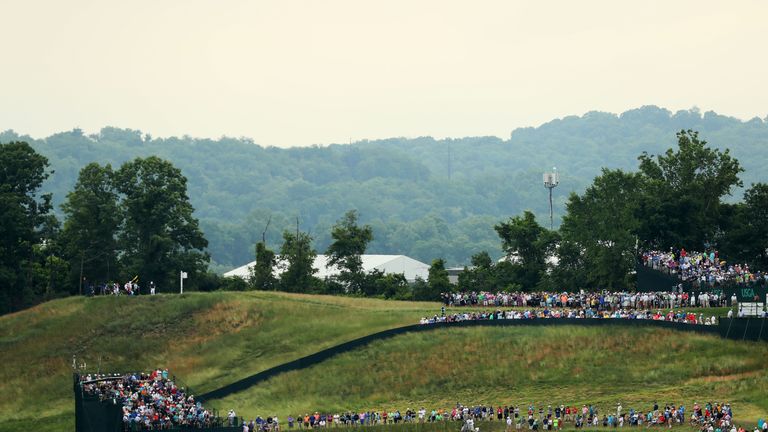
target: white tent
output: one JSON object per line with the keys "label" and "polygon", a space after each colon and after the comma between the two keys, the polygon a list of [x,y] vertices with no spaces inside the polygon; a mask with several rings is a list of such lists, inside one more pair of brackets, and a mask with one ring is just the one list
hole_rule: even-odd
{"label": "white tent", "polygon": [[[381,271],[385,274],[403,274],[408,282],[413,282],[417,277],[427,280],[429,265],[403,255],[361,255],[363,271],[369,272],[375,269]],[[317,271],[314,276],[323,279],[340,274],[339,269],[333,266],[328,266],[328,256],[324,255],[318,255],[314,261],[313,266]],[[246,280],[249,279],[251,270],[256,262],[254,261],[225,273],[224,277],[239,277]],[[283,269],[277,267],[273,270],[278,277],[282,273]]]}

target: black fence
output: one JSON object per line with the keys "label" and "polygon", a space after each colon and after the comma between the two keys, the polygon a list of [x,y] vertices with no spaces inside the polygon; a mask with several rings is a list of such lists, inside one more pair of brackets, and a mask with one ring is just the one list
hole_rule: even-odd
{"label": "black fence", "polygon": [[[386,330],[359,338],[266,370],[207,393],[197,396],[198,401],[222,398],[244,390],[279,374],[312,366],[339,354],[359,348],[372,342],[407,333],[437,330],[437,329],[500,326],[508,327],[523,326],[569,326],[656,327],[680,331],[716,335],[729,339],[751,341],[768,341],[768,318],[722,318],[717,325],[702,325],[663,321],[622,319],[580,319],[558,318],[556,319],[492,320],[412,325]],[[124,432],[128,431],[122,421],[122,412],[119,404],[83,395],[79,375],[75,374],[74,381],[77,432]],[[201,429],[207,432],[231,432],[242,431],[239,418],[235,427],[224,426]],[[174,432],[191,431],[189,428],[165,429]]]}
{"label": "black fence", "polygon": [[[112,399],[104,400],[98,397],[83,394],[79,373],[73,375],[74,384],[76,432],[143,432],[148,430],[136,424],[126,425],[123,421],[122,405],[119,401]],[[168,432],[189,432],[194,431],[217,432],[238,432],[242,431],[241,419],[237,418],[233,426],[217,425],[206,428],[179,427],[161,430]],[[226,418],[221,421],[228,421]]]}
{"label": "black fence", "polygon": [[266,370],[207,393],[198,396],[198,400],[219,399],[244,390],[282,373],[302,369],[319,363],[339,354],[353,350],[375,341],[411,332],[429,331],[438,329],[486,326],[557,326],[568,325],[591,326],[652,326],[692,332],[719,334],[718,326],[709,326],[672,322],[648,320],[608,319],[578,319],[558,318],[554,319],[494,320],[466,321],[451,323],[442,323],[419,325],[419,324],[386,330],[359,338]]}
{"label": "black fence", "polygon": [[720,320],[718,326],[720,335],[724,338],[737,340],[756,341],[761,341],[768,342],[768,318],[737,318],[729,319],[725,318]]}
{"label": "black fence", "polygon": [[654,292],[663,291],[668,292],[677,290],[682,281],[675,274],[671,274],[646,266],[641,262],[636,263],[637,289],[638,292]]}
{"label": "black fence", "polygon": [[75,414],[77,432],[123,432],[122,411],[121,406],[110,401],[102,401],[97,397],[93,397],[84,395],[81,387],[79,374],[74,374]]}

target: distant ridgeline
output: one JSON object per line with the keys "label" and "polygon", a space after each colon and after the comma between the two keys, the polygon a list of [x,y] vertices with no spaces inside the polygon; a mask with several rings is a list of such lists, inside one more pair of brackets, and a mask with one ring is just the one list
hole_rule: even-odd
{"label": "distant ridgeline", "polygon": [[[441,256],[451,265],[467,265],[471,255],[486,249],[493,257],[502,255],[493,224],[528,208],[541,217],[548,214],[547,194],[541,183],[541,173],[555,165],[561,174],[561,185],[554,190],[556,226],[565,212],[564,205],[570,191],[582,192],[603,167],[637,169],[639,153],[659,153],[675,145],[675,131],[694,128],[714,147],[729,148],[745,169],[741,177],[746,187],[759,180],[768,156],[768,122],[757,118],[745,122],[711,112],[701,114],[697,109],[672,113],[653,105],[617,114],[596,112],[555,120],[536,128],[516,129],[506,141],[493,136],[438,140],[428,137],[364,141],[346,145],[284,149],[259,146],[247,139],[223,138],[215,140],[188,137],[154,138],[137,130],[107,127],[90,136],[79,129],[58,133],[44,139],[34,139],[9,131],[0,133],[0,141],[25,140],[49,159],[54,173],[44,185],[44,192],[52,192],[57,211],[76,181],[79,170],[90,162],[109,163],[116,167],[134,157],[155,155],[173,162],[188,179],[189,195],[208,241],[214,268],[223,271],[253,260],[253,245],[258,241],[270,215],[272,222],[266,234],[269,247],[279,248],[283,229],[295,226],[295,217],[299,216],[302,230],[312,232],[317,250],[324,250],[330,242],[330,226],[349,209],[359,209],[361,221],[374,227],[374,238],[368,253],[408,255],[425,262]],[[741,200],[740,192],[732,199]]]}

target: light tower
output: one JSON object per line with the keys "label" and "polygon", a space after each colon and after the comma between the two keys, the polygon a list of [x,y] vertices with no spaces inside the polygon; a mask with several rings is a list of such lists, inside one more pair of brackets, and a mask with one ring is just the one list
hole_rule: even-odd
{"label": "light tower", "polygon": [[548,189],[549,193],[550,220],[550,230],[554,229],[553,228],[553,212],[552,191],[559,183],[559,173],[557,172],[555,167],[553,167],[552,172],[544,172],[543,177],[544,186]]}

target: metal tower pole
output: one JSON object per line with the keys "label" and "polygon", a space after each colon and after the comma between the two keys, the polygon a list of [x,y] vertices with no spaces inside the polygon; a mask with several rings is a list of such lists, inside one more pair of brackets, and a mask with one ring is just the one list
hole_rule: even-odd
{"label": "metal tower pole", "polygon": [[552,189],[554,188],[548,188],[549,192],[549,196],[550,216],[550,230],[553,230],[553,208],[552,193]]}

